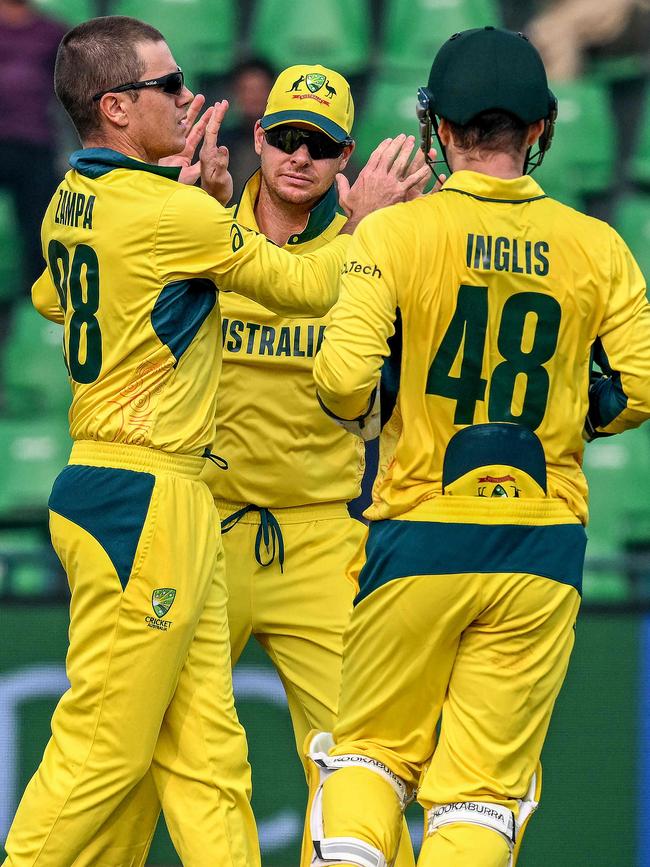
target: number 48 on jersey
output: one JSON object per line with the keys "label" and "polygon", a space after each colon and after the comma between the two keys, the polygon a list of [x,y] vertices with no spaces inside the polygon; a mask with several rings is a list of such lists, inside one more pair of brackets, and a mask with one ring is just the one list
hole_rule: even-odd
{"label": "number 48 on jersey", "polygon": [[[497,348],[503,359],[493,370],[490,378],[488,420],[517,422],[534,431],[541,423],[546,410],[550,384],[549,374],[543,365],[551,359],[557,346],[562,309],[554,297],[537,292],[527,291],[510,296],[504,304],[498,329]],[[481,377],[488,321],[488,287],[462,284],[459,289],[456,309],[429,369],[426,387],[426,394],[439,395],[456,401],[454,424],[474,424],[476,403],[485,399],[488,380]],[[525,375],[525,389],[520,415],[513,415],[513,401],[517,379],[520,374]],[[525,325],[529,314],[535,314],[536,324],[530,347],[524,352],[523,343]],[[462,345],[463,349],[459,375],[452,376],[451,371]]]}

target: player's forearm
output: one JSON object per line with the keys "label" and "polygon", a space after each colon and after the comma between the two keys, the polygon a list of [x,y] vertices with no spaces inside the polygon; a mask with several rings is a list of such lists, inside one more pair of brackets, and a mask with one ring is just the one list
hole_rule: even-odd
{"label": "player's forearm", "polygon": [[315,360],[313,373],[319,399],[326,411],[339,418],[349,420],[363,417],[367,412],[379,378],[379,363],[374,363],[350,351],[350,347],[341,344],[334,338],[328,342],[327,335],[323,345]]}
{"label": "player's forearm", "polygon": [[335,303],[339,294],[340,273],[349,243],[349,238],[337,237],[324,247],[312,253],[301,256],[296,256],[269,244],[268,261],[264,268],[264,278],[251,287],[250,295],[254,300],[276,313],[282,316],[316,318],[325,315]]}
{"label": "player's forearm", "polygon": [[216,282],[221,290],[236,292],[255,301],[278,315],[287,317],[318,318],[326,314],[338,299],[340,275],[350,238],[338,237],[317,251],[301,256],[292,254],[268,241],[265,236],[240,228],[233,224],[241,239],[240,245],[233,247],[234,254],[218,264],[220,271]]}

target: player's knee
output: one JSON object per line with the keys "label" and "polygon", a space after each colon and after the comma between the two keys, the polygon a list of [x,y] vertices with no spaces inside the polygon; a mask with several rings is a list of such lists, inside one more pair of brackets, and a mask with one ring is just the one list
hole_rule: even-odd
{"label": "player's knee", "polygon": [[[333,743],[330,735],[322,732],[310,741],[308,756],[316,772],[311,774],[311,785],[315,791],[310,812],[310,828],[315,854],[314,865],[349,864],[355,867],[390,867],[398,848],[401,834],[403,811],[411,796],[406,784],[386,766],[372,757],[356,754],[329,756],[329,750]],[[357,805],[362,805],[363,820],[359,822]]]}
{"label": "player's knee", "polygon": [[439,867],[442,863],[448,867],[507,867],[511,864],[512,852],[511,847],[503,837],[490,829],[476,825],[458,823],[439,828],[434,834],[425,836],[418,862],[419,867]]}
{"label": "player's knee", "polygon": [[[517,841],[527,821],[538,806],[539,792],[539,772],[532,775],[528,790],[523,798],[517,799],[517,807],[515,811],[499,803],[479,801],[468,801],[434,805],[427,811],[426,820],[425,842],[429,851],[435,847],[436,834],[443,831],[455,846],[465,849],[464,855],[471,861],[471,848],[483,853],[477,863],[496,867],[513,864]],[[487,839],[493,852],[490,856],[485,849]],[[485,831],[493,831],[493,836],[485,837]],[[503,843],[507,848],[507,857],[502,855],[505,851]],[[429,864],[425,857],[423,864]]]}
{"label": "player's knee", "polygon": [[149,771],[151,767],[152,757],[150,752],[144,749],[123,758],[122,770],[127,784],[133,786],[140,782]]}

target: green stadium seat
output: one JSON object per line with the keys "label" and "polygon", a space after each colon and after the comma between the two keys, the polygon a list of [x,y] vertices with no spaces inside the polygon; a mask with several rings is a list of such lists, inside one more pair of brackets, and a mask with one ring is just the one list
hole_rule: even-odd
{"label": "green stadium seat", "polygon": [[232,67],[238,36],[236,29],[236,5],[234,0],[115,0],[111,7],[112,14],[133,16],[145,21],[160,30],[168,43],[177,62],[185,72],[189,89],[197,89],[197,79],[204,75],[216,75],[227,71]]}
{"label": "green stadium seat", "polygon": [[614,142],[613,127],[605,87],[600,83],[586,79],[571,82],[551,83],[551,88],[558,99],[558,115],[554,139],[551,147],[535,177],[549,195],[572,204],[582,195],[604,191],[611,186],[614,160]]}
{"label": "green stadium seat", "polygon": [[646,97],[640,132],[635,152],[630,164],[630,173],[633,179],[638,181],[643,184],[650,185],[650,90]]}
{"label": "green stadium seat", "polygon": [[370,82],[364,109],[354,126],[353,133],[357,145],[354,157],[356,165],[363,165],[374,148],[386,137],[392,137],[401,132],[415,135],[419,143],[419,125],[416,117],[417,89],[425,83],[417,73],[402,73],[398,75],[384,75]]}
{"label": "green stadium seat", "polygon": [[431,63],[440,46],[455,32],[476,27],[501,24],[498,3],[493,0],[392,0],[386,6],[385,21],[381,59],[383,66],[391,70],[410,69],[419,74],[419,85],[426,84]]}
{"label": "green stadium seat", "polygon": [[62,351],[62,327],[45,319],[39,315],[29,302],[22,302],[15,312],[12,327],[4,353],[2,375],[6,412],[14,417],[27,418],[38,416],[43,413],[54,413],[66,420],[71,398],[71,393]]}
{"label": "green stadium seat", "polygon": [[0,419],[0,453],[3,457],[0,463],[0,521],[11,517],[24,516],[42,520],[46,512],[48,500],[53,481],[67,463],[71,446],[66,418],[58,416],[49,417],[35,415],[31,420]]}
{"label": "green stadium seat", "polygon": [[334,69],[347,76],[364,71],[369,63],[370,29],[370,18],[367,0],[355,0],[354,4],[346,0],[323,0],[311,8],[297,6],[294,0],[258,0],[251,25],[250,45],[252,53],[264,57],[278,69],[298,63],[318,63]]}
{"label": "green stadium seat", "polygon": [[96,0],[35,0],[35,5],[43,12],[72,26],[90,18],[95,17],[98,13],[98,5]]}
{"label": "green stadium seat", "polygon": [[642,427],[613,437],[596,440],[585,447],[584,470],[589,484],[590,498],[590,518],[587,533],[589,539],[585,572],[585,597],[625,598],[630,590],[625,563],[625,552],[639,546],[650,545],[650,503],[646,495],[650,487],[650,432]]}
{"label": "green stadium seat", "polygon": [[619,204],[615,218],[615,227],[629,246],[639,265],[646,279],[646,284],[650,283],[650,195],[632,194],[622,198]]}
{"label": "green stadium seat", "polygon": [[0,249],[3,253],[0,257],[0,301],[10,300],[22,294],[20,288],[20,241],[12,202],[10,196],[0,191]]}

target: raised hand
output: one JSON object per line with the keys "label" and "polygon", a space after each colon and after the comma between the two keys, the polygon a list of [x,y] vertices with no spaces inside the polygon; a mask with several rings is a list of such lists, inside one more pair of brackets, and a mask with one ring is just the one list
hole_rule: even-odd
{"label": "raised hand", "polygon": [[[419,147],[413,159],[408,166],[407,173],[411,175],[417,174],[419,180],[417,184],[407,193],[406,200],[410,200],[418,197],[423,194],[426,186],[431,176],[430,168],[424,178],[422,178],[421,168],[426,165],[424,151]],[[429,194],[438,192],[446,180],[446,174],[439,174],[435,183]],[[432,161],[436,161],[437,152],[433,147],[429,152],[429,157]]]}
{"label": "raised hand", "polygon": [[217,144],[218,133],[229,106],[228,100],[222,100],[215,103],[205,129],[202,147],[199,154],[201,183],[202,188],[224,205],[230,201],[233,191],[233,179],[228,171],[229,153],[228,148]]}
{"label": "raised hand", "polygon": [[184,149],[179,153],[159,160],[160,165],[181,167],[179,179],[182,183],[193,185],[201,175],[201,166],[199,162],[192,162],[196,149],[204,135],[214,107],[209,107],[197,121],[199,114],[205,102],[205,97],[201,94],[197,94],[191,102],[187,112],[186,127],[186,141]]}
{"label": "raised hand", "polygon": [[383,140],[373,152],[351,188],[344,175],[337,175],[339,200],[348,217],[348,222],[343,230],[350,233],[362,218],[374,210],[399,202],[407,201],[420,195],[431,175],[429,167],[424,163],[424,156],[418,153],[411,159],[415,145],[415,136],[400,134],[396,138]]}

